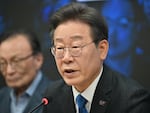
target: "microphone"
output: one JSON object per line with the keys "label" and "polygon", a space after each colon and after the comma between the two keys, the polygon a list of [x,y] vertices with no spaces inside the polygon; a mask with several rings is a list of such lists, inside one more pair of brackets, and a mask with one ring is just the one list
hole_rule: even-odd
{"label": "microphone", "polygon": [[33,108],[29,113],[32,113],[36,110],[43,105],[47,105],[48,103],[48,99],[46,98],[42,98],[42,100],[41,104],[38,105]]}

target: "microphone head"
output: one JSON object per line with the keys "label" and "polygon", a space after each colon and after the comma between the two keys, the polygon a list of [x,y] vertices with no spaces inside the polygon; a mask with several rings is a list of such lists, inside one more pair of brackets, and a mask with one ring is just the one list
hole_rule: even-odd
{"label": "microphone head", "polygon": [[47,98],[43,98],[42,101],[43,104],[46,105],[48,104],[48,99]]}

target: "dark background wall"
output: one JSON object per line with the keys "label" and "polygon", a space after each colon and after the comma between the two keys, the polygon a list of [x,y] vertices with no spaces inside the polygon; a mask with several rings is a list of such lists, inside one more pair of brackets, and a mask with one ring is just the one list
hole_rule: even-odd
{"label": "dark background wall", "polygon": [[[76,0],[0,0],[0,26],[3,26],[0,32],[0,33],[7,30],[19,28],[28,28],[36,32],[42,45],[42,49],[44,54],[45,59],[45,63],[43,65],[43,70],[44,72],[50,79],[55,80],[60,78],[59,74],[56,67],[54,59],[52,55],[49,50],[50,46],[49,31],[48,32],[49,27],[48,24],[49,20],[49,16],[58,8],[70,2],[74,2]],[[139,53],[138,51],[135,58],[134,56],[134,61],[135,67],[134,72],[135,70],[135,78],[134,76],[130,76],[130,77],[135,79],[139,82],[146,87],[150,89],[150,54],[149,50],[150,48],[149,44],[150,40],[150,36],[149,32],[150,32],[149,26],[143,27],[141,27],[141,33],[139,33],[139,38],[137,43],[136,43],[139,49]],[[100,11],[100,7],[104,6],[102,1],[95,1],[93,0],[93,2],[85,2],[90,6],[94,7]],[[2,88],[4,81],[1,76],[0,79],[0,84]],[[143,24],[146,20],[146,17],[143,21]],[[139,3],[142,7],[143,4],[139,2]],[[143,15],[141,12],[141,16]],[[150,25],[150,24],[146,24],[146,25]]]}

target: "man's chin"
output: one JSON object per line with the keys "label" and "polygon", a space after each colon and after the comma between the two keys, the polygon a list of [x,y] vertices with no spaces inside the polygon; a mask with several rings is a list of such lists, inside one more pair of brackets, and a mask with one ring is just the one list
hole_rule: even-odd
{"label": "man's chin", "polygon": [[65,79],[66,84],[70,86],[74,86],[78,83],[74,80],[70,80],[66,79],[68,80]]}
{"label": "man's chin", "polygon": [[7,83],[7,86],[14,89],[19,89],[20,87],[21,86],[16,83]]}

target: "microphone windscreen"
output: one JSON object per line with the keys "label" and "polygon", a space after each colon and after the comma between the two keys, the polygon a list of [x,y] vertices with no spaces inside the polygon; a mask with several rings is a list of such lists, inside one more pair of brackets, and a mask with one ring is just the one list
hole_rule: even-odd
{"label": "microphone windscreen", "polygon": [[42,103],[45,105],[49,104],[48,103],[48,99],[44,97],[42,100]]}

